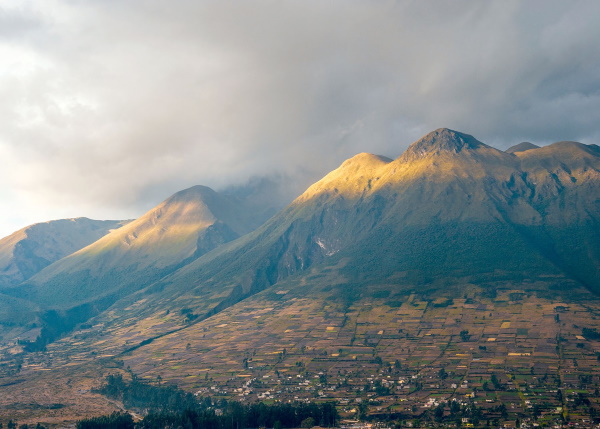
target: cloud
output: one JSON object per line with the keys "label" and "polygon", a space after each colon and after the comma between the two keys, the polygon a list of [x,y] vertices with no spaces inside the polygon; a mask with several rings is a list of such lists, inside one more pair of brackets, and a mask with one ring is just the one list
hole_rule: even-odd
{"label": "cloud", "polygon": [[2,209],[16,219],[0,227],[6,233],[19,222],[43,221],[45,216],[134,217],[181,188],[197,184],[220,187],[243,182],[256,175],[285,173],[307,183],[362,150],[397,157],[412,140],[442,125],[470,133],[501,148],[525,140],[543,144],[564,139],[598,142],[597,112],[600,106],[600,27],[593,21],[600,13],[600,4],[594,1],[464,1],[429,3],[413,1],[386,2],[308,1],[299,2],[249,1],[52,1],[37,2],[0,2],[0,113],[3,119],[0,135]]}

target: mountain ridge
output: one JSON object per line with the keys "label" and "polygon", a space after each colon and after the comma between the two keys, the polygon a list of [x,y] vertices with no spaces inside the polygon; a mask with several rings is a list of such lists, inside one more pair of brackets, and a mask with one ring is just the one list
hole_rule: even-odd
{"label": "mountain ridge", "polygon": [[[564,237],[565,232],[555,232],[555,227],[570,220],[560,209],[561,189],[578,199],[579,188],[551,188],[544,191],[544,207],[540,204],[519,158],[476,142],[460,152],[435,150],[413,164],[402,155],[395,160],[369,154],[358,154],[313,185],[279,214],[254,232],[208,254],[148,288],[150,297],[156,290],[161,299],[171,296],[174,301],[184,297],[204,315],[213,314],[218,305],[228,305],[275,284],[284,279],[331,260],[334,265],[349,256],[355,265],[371,273],[370,265],[388,266],[382,273],[391,277],[397,269],[419,283],[448,267],[446,274],[461,278],[472,270],[492,273],[510,268],[513,276],[519,276],[524,267],[529,267],[531,278],[550,273],[566,279],[570,276],[561,271],[575,259],[556,249],[551,258],[543,251],[549,236]],[[221,299],[208,306],[198,299],[221,284]],[[599,264],[585,255],[595,240],[589,239],[587,247],[577,254],[585,263],[594,267]],[[593,276],[591,272],[584,281],[591,290],[599,290]],[[447,242],[446,234],[451,234],[461,252],[452,251]],[[589,172],[592,181],[600,166],[599,160],[594,156],[593,168]],[[492,256],[499,246],[512,247],[512,251]],[[361,258],[351,257],[353,251],[362,252],[361,247],[368,249]],[[455,166],[475,166],[474,175]],[[597,209],[590,218],[597,225],[599,216]],[[545,177],[553,180],[553,172],[545,169]],[[391,236],[406,244],[398,248]],[[469,151],[483,151],[483,156],[473,156]],[[421,264],[426,268],[419,273],[413,269]],[[445,163],[460,157],[449,169]],[[576,175],[583,169],[577,165],[572,170]],[[551,155],[560,145],[547,149]],[[178,289],[178,284],[189,285],[185,290]],[[430,181],[431,177],[443,180]],[[590,237],[598,235],[592,231]]]}
{"label": "mountain ridge", "polygon": [[[359,249],[362,241],[368,249],[371,234],[377,234],[378,240],[401,233],[407,243],[412,243],[421,231],[428,231],[424,237],[435,241],[441,238],[434,225],[446,225],[453,230],[469,224],[486,225],[490,247],[495,239],[505,243],[509,237],[521,247],[526,260],[547,270],[556,270],[556,257],[550,262],[538,252],[548,236],[550,226],[571,222],[561,210],[561,201],[572,197],[587,207],[594,202],[578,195],[585,176],[595,186],[599,168],[595,148],[573,143],[558,143],[545,148],[511,154],[500,151],[484,144],[469,135],[445,129],[439,129],[414,142],[406,152],[394,160],[382,156],[363,153],[351,158],[308,189],[275,217],[252,233],[224,247],[211,245],[195,254],[191,246],[181,259],[191,258],[180,273],[174,269],[171,273],[157,274],[155,289],[173,288],[173,284],[201,285],[206,278],[226,279],[218,270],[200,268],[222,260],[231,267],[223,272],[234,273],[229,280],[224,302],[246,296],[352,248]],[[570,179],[561,178],[547,168],[550,164],[568,170]],[[569,154],[582,152],[586,156],[573,156],[563,163],[556,158],[565,151]],[[534,177],[545,185],[538,193],[531,191],[536,185],[530,180]],[[580,210],[594,222],[598,222],[598,213]],[[523,228],[537,227],[548,222],[540,231],[523,233]],[[406,266],[398,257],[392,261],[386,258],[391,265]],[[236,237],[232,234],[225,239],[215,239],[219,245]],[[187,192],[206,192],[206,187],[196,187]],[[564,195],[558,196],[565,188],[574,190]],[[418,261],[402,251],[407,260]],[[494,266],[499,263],[492,258],[488,261]],[[221,224],[216,223],[210,226],[218,230]],[[461,266],[457,259],[452,267]],[[49,270],[61,269],[59,264]],[[209,238],[214,231],[206,230]],[[205,271],[212,274],[195,274]],[[570,168],[565,162],[574,163]]]}
{"label": "mountain ridge", "polygon": [[[238,237],[252,229],[254,220],[247,221],[240,201],[233,197],[224,196],[205,186],[195,186],[176,193],[136,220],[44,269],[25,284],[20,286],[21,296],[46,305],[73,305],[86,301],[88,295],[97,299],[114,293],[120,296],[160,277],[217,246]],[[56,288],[68,282],[74,282],[69,293],[58,300],[53,295]]]}
{"label": "mountain ridge", "polygon": [[130,221],[109,221],[93,220],[82,217],[37,223],[26,227],[0,240],[0,287],[15,286],[34,275],[50,264],[94,242],[111,231],[128,223]]}

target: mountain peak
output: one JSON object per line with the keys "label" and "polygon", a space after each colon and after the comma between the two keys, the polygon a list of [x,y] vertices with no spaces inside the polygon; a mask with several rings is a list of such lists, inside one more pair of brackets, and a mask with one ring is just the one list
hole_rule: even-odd
{"label": "mountain peak", "polygon": [[506,153],[510,153],[523,152],[528,150],[537,149],[541,147],[530,142],[522,142],[513,146],[512,146],[505,151]]}
{"label": "mountain peak", "polygon": [[165,203],[181,202],[192,201],[197,201],[212,197],[217,193],[214,190],[206,186],[199,185],[195,185],[175,193],[166,200],[165,199]]}
{"label": "mountain peak", "polygon": [[443,152],[447,152],[458,153],[465,149],[475,149],[485,145],[477,140],[473,136],[445,128],[440,128],[431,132],[409,146],[404,155],[411,157],[421,157],[429,154],[433,154]]}
{"label": "mountain peak", "polygon": [[371,186],[371,179],[379,175],[376,172],[388,165],[393,160],[384,156],[367,153],[360,153],[345,161],[336,169],[331,172],[322,179],[311,186],[296,200],[297,202],[304,201],[313,197],[318,194],[330,192],[343,192],[349,195],[360,195],[366,188]]}
{"label": "mountain peak", "polygon": [[340,167],[340,169],[355,168],[377,168],[390,162],[393,160],[384,156],[363,152],[365,153],[360,153],[344,161]]}

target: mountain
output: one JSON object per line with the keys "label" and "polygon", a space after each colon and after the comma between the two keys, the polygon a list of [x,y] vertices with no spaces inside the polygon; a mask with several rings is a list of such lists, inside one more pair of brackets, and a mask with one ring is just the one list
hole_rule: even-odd
{"label": "mountain", "polygon": [[109,308],[115,302],[171,273],[213,249],[246,233],[260,225],[271,212],[269,204],[255,204],[252,193],[246,198],[223,194],[203,186],[195,186],[175,194],[141,217],[111,232],[89,245],[57,261],[19,285],[5,292],[11,299],[22,303],[21,325],[33,327],[30,331],[19,333],[20,337],[36,340],[28,346],[29,350],[43,349],[48,344],[81,323]]}
{"label": "mountain", "polygon": [[[428,415],[428,399],[474,401],[499,419],[501,404],[515,421],[535,406],[552,417],[559,406],[574,416],[571,391],[593,396],[598,361],[600,318],[600,147],[573,142],[560,142],[532,150],[499,151],[464,133],[441,128],[416,141],[397,159],[364,153],[347,160],[255,230],[241,228],[244,205],[202,189],[165,202],[159,217],[151,213],[84,249],[48,267],[19,288],[21,298],[39,307],[89,318],[72,333],[46,347],[46,353],[31,354],[20,375],[11,375],[3,384],[24,380],[20,385],[23,398],[43,405],[44,416],[49,412],[39,386],[49,384],[68,399],[89,391],[91,373],[99,378],[108,373],[128,374],[123,367],[152,383],[174,383],[198,394],[253,399],[331,399],[348,401],[344,411],[351,416],[355,397],[377,410],[410,419]],[[217,218],[221,222],[206,246],[200,246]],[[23,399],[8,398],[2,405],[7,409]]]}
{"label": "mountain", "polygon": [[67,309],[88,303],[103,306],[166,275],[216,247],[250,231],[265,220],[246,208],[243,200],[218,193],[208,187],[195,186],[173,195],[141,217],[123,227],[108,234],[92,244],[49,266],[20,286],[18,296],[27,299],[47,308]]}
{"label": "mountain", "polygon": [[563,271],[595,293],[600,293],[600,215],[600,192],[598,185],[600,178],[600,170],[598,161],[600,157],[600,148],[596,145],[586,145],[576,142],[561,141],[539,149],[515,153],[520,161],[525,180],[532,190],[527,195],[531,204],[539,214],[539,219],[530,227],[519,231],[540,250],[543,255]]}
{"label": "mountain", "polygon": [[522,152],[527,150],[536,149],[540,147],[530,142],[523,142],[516,145],[512,146],[506,150],[507,153],[511,153]]}
{"label": "mountain", "polygon": [[116,301],[110,312],[93,319],[107,336],[114,329],[115,339],[109,343],[115,352],[129,345],[139,344],[212,317],[262,291],[293,284],[300,297],[307,293],[307,276],[327,276],[330,290],[318,299],[332,296],[348,304],[381,288],[393,296],[413,290],[436,293],[453,290],[459,296],[462,284],[476,285],[491,294],[499,285],[518,284],[521,289],[532,288],[540,297],[553,298],[563,293],[579,296],[586,289],[595,293],[599,291],[600,161],[597,146],[561,142],[539,149],[511,154],[492,148],[469,135],[441,128],[416,141],[396,160],[364,153],[351,158],[309,188],[288,206],[256,230],[234,241],[222,245],[122,299]]}
{"label": "mountain", "polygon": [[[221,306],[261,290],[318,264],[337,266],[343,263],[340,273],[351,282],[361,283],[394,278],[409,284],[428,284],[441,276],[447,279],[474,279],[481,283],[507,279],[520,281],[550,275],[600,291],[598,245],[600,210],[598,205],[600,160],[597,146],[560,142],[541,149],[511,154],[497,150],[465,134],[441,128],[416,141],[396,160],[369,154],[357,155],[313,185],[285,209],[256,231],[193,262],[154,286],[163,296],[183,294],[207,314]],[[228,297],[207,307],[205,296],[215,290]]]}
{"label": "mountain", "polygon": [[28,226],[0,240],[0,289],[17,285],[37,273],[50,264],[94,242],[114,229],[120,228],[129,221],[103,221],[84,218],[76,218],[51,221]]}
{"label": "mountain", "polygon": [[[183,311],[176,323],[205,318],[282,281],[309,270],[335,270],[344,281],[339,287],[356,291],[370,284],[392,282],[396,289],[437,287],[440,278],[453,285],[468,282],[491,287],[499,281],[521,282],[552,278],[554,290],[584,287],[593,292],[600,292],[600,209],[598,204],[600,159],[598,146],[563,141],[539,149],[506,153],[482,143],[470,135],[441,128],[417,140],[396,160],[369,154],[358,154],[324,177],[258,229],[235,240],[259,224],[242,218],[248,214],[230,198],[200,186],[182,191],[136,221],[42,271],[20,287],[18,296],[50,309],[74,309],[82,305],[101,309],[113,304],[123,313],[136,301],[137,318],[154,317],[162,308]],[[157,324],[160,328],[147,330],[147,336],[169,330],[173,325]]]}

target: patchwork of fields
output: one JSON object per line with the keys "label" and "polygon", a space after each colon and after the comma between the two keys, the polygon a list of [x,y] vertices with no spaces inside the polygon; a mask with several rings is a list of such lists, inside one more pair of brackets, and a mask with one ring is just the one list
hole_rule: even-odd
{"label": "patchwork of fields", "polygon": [[[60,341],[43,354],[29,355],[13,378],[27,379],[25,386],[41,382],[48,368],[67,374],[71,371],[90,371],[87,377],[78,377],[80,396],[95,396],[90,387],[99,385],[105,374],[129,371],[153,383],[172,383],[197,394],[248,401],[265,400],[337,400],[343,416],[350,417],[362,412],[416,416],[445,402],[454,400],[479,407],[485,418],[525,418],[534,414],[551,422],[567,414],[571,421],[586,421],[598,405],[600,341],[592,333],[600,327],[600,302],[589,295],[589,299],[567,304],[558,299],[539,298],[528,284],[526,288],[502,288],[493,296],[476,286],[463,286],[460,297],[455,290],[442,297],[430,298],[426,292],[390,293],[384,289],[353,301],[338,299],[341,289],[315,289],[316,300],[281,288],[263,292],[206,320],[179,329],[176,334],[162,336],[144,346],[122,353],[129,346],[158,333],[177,328],[180,315],[161,313],[133,327],[112,328],[103,340],[85,332]],[[58,408],[45,407],[43,415],[64,415],[73,404]],[[7,416],[15,398],[3,396],[2,413]],[[97,366],[88,364],[90,354],[97,354]],[[50,396],[36,395],[39,405]],[[98,404],[111,407],[104,398]],[[87,380],[87,387],[81,387],[82,380]]]}

